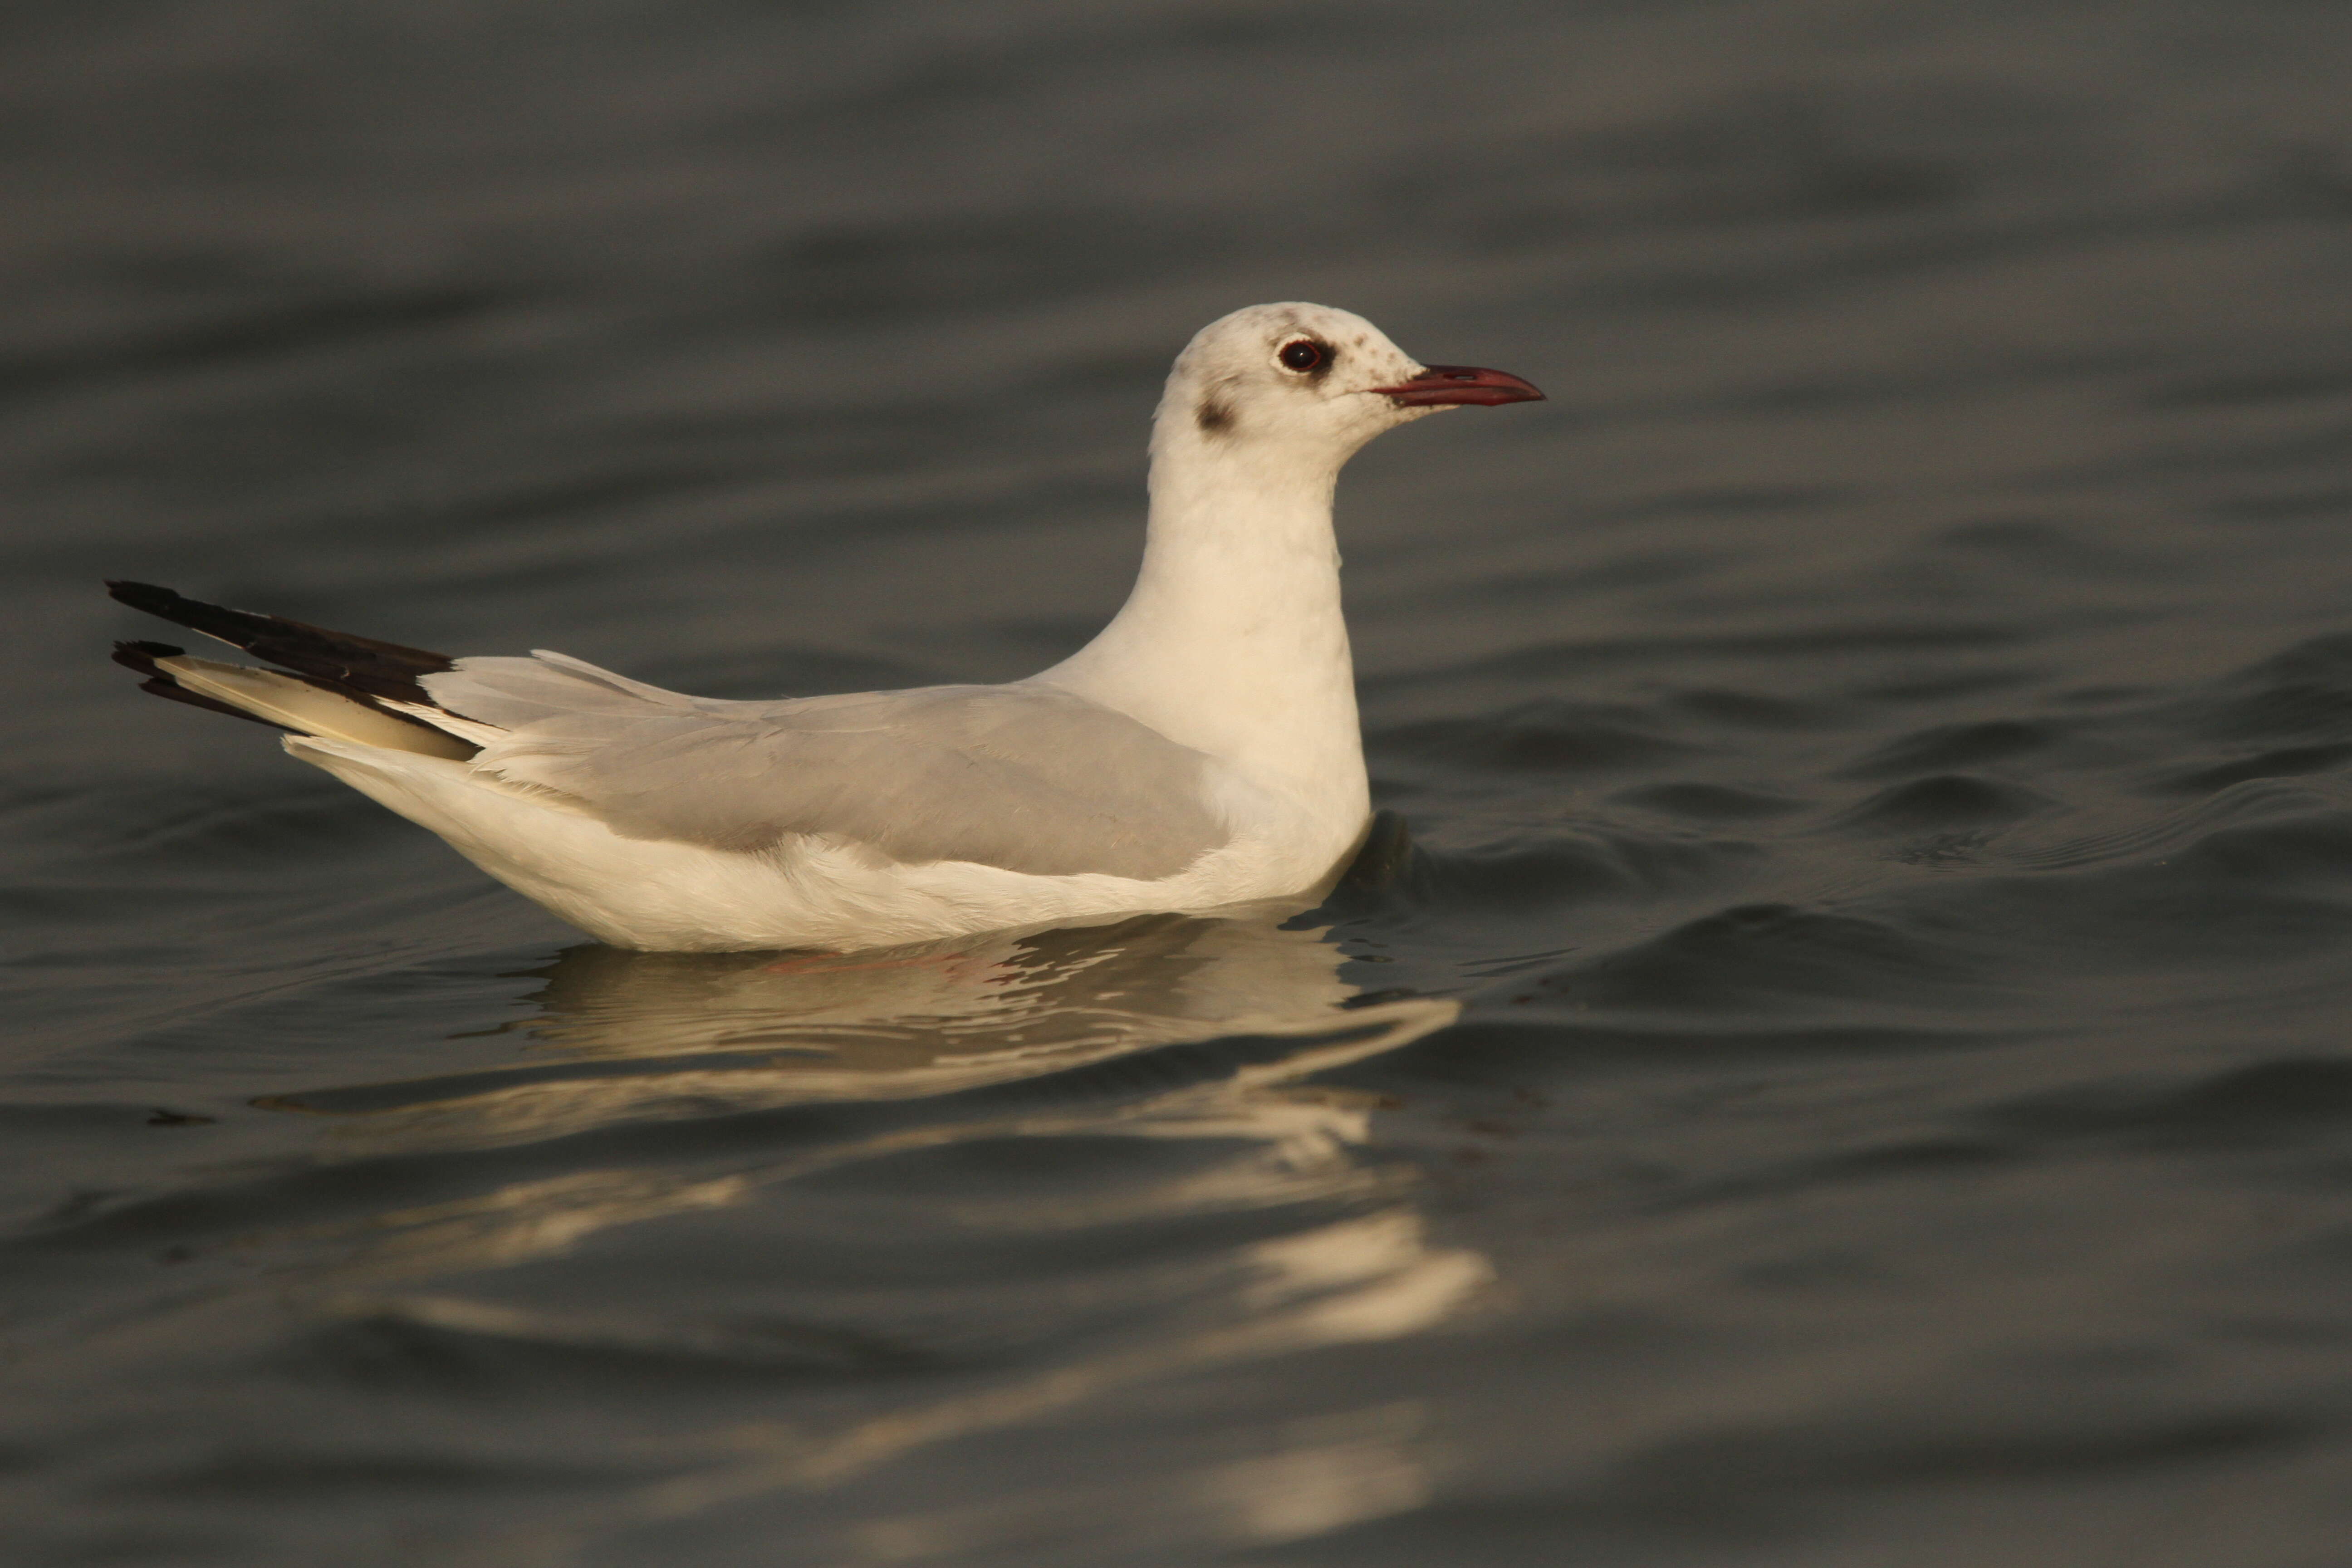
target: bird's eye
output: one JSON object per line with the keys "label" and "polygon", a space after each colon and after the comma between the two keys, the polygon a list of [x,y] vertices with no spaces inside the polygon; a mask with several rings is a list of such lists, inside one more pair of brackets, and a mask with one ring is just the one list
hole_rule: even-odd
{"label": "bird's eye", "polygon": [[1314,341],[1302,339],[1287,343],[1279,352],[1278,358],[1285,366],[1292,371],[1303,373],[1314,370],[1327,362],[1328,352],[1324,345]]}

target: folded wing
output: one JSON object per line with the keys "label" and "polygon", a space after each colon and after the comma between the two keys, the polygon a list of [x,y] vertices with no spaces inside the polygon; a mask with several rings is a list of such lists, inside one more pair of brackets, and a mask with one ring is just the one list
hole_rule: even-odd
{"label": "folded wing", "polygon": [[472,765],[509,784],[560,791],[628,837],[679,840],[739,853],[763,850],[796,835],[822,835],[865,844],[900,862],[969,861],[1040,876],[1098,872],[1146,880],[1172,876],[1229,837],[1209,801],[1208,759],[1126,716],[1056,689],[1032,685],[943,687],[761,702],[725,701],[667,692],[554,653],[525,658],[467,658],[419,682],[437,707],[476,723],[453,729],[485,747]]}
{"label": "folded wing", "polygon": [[960,686],[760,702],[699,699],[646,685],[558,653],[465,659],[193,599],[149,584],[113,583],[115,598],[271,661],[278,670],[194,658],[164,643],[120,643],[116,655],[154,694],[295,731],[463,763],[498,788],[552,792],[629,837],[677,840],[737,853],[763,851],[802,834],[856,842],[901,862],[967,861],[1043,876],[1097,872],[1146,880],[1172,876],[1230,837],[1210,803],[1210,760],[1126,716],[1051,686]]}

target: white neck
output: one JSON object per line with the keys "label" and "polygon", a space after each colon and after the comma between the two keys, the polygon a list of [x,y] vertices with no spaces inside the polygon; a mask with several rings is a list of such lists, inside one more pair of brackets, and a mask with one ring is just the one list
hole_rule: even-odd
{"label": "white neck", "polygon": [[1331,510],[1338,469],[1348,453],[1201,432],[1187,403],[1164,409],[1153,439],[1148,541],[1138,580],[1123,608],[1099,636],[1072,658],[1036,677],[1133,716],[1171,739],[1224,761],[1255,783],[1307,807],[1346,847],[1370,813]]}

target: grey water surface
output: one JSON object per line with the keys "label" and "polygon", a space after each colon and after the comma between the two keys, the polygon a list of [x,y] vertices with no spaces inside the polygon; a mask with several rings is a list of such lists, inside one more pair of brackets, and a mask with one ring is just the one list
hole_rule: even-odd
{"label": "grey water surface", "polygon": [[[2352,8],[2311,0],[1712,0],[775,3],[726,0],[49,0],[0,10],[0,600],[11,725],[0,768],[7,1020],[0,1069],[0,1557],[10,1564],[1378,1565],[1381,1568],[2344,1568],[2352,1534]],[[1070,651],[1117,606],[1137,556],[1147,419],[1173,351],[1229,308],[1294,297],[1361,310],[1417,355],[1524,374],[1551,403],[1449,415],[1377,443],[1342,483],[1342,534],[1377,798],[1402,820],[1327,908],[988,938],[877,955],[636,956],[591,945],[245,725],[140,697],[108,639],[169,635],[100,595],[112,575],[457,654],[555,647],[673,687],[745,697],[1019,676]]]}

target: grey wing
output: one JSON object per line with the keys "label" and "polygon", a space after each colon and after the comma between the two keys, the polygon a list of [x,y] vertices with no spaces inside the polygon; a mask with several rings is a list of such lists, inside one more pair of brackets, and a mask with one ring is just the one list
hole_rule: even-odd
{"label": "grey wing", "polygon": [[965,860],[1041,876],[1099,872],[1148,880],[1171,876],[1230,837],[1207,802],[1209,759],[1125,715],[1049,686],[945,687],[768,702],[730,702],[665,692],[555,654],[528,658],[471,658],[425,682],[434,700],[449,710],[509,731],[488,742],[475,764],[509,780],[562,792],[629,837],[680,840],[732,851],[759,851],[793,834],[826,834],[868,845],[900,862]]}

